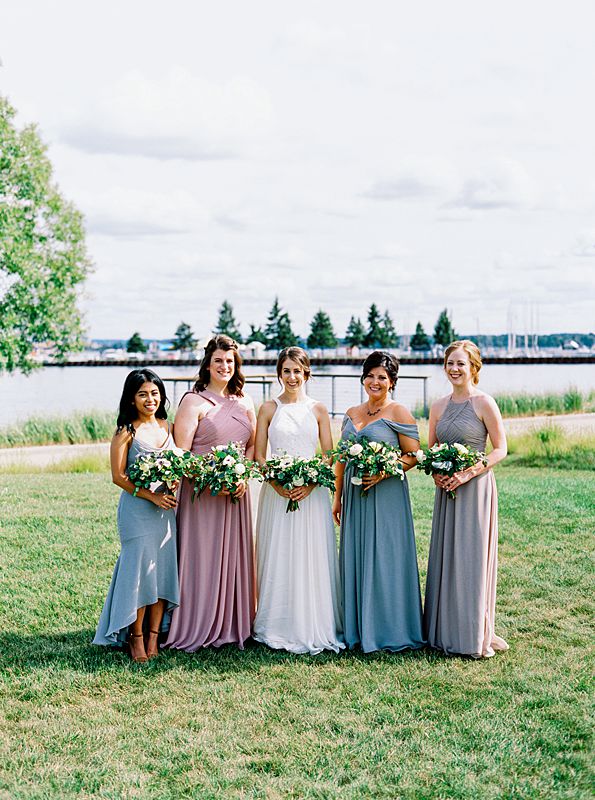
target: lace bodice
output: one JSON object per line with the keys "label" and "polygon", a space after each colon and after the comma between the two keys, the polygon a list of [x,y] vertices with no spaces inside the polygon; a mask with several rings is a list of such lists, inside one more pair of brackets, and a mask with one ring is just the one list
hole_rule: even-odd
{"label": "lace bodice", "polygon": [[269,426],[269,441],[272,454],[279,452],[286,452],[292,456],[301,456],[305,458],[312,458],[316,453],[319,436],[318,423],[312,409],[316,402],[310,397],[295,403],[283,404],[276,397],[274,401],[277,407]]}

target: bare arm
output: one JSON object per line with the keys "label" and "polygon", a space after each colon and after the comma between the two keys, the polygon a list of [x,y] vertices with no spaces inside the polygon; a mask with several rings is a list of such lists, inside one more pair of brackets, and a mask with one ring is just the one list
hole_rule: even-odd
{"label": "bare arm", "polygon": [[340,525],[342,510],[342,493],[344,478],[345,464],[340,462],[335,462],[334,468],[335,470],[335,491],[332,508],[333,518],[337,525]]}
{"label": "bare arm", "polygon": [[190,451],[199,420],[203,415],[204,401],[197,395],[193,397],[191,394],[187,394],[182,400],[175,415],[174,428],[174,439],[177,446],[185,450]]}
{"label": "bare arm", "polygon": [[274,411],[274,404],[270,400],[261,405],[258,415],[255,438],[255,459],[261,466],[265,463],[268,441],[268,430]]}
{"label": "bare arm", "polygon": [[[436,431],[437,424],[444,411],[447,400],[447,398],[443,398],[432,404],[429,417],[429,424],[428,445],[431,447],[439,442]],[[447,479],[447,476],[439,475],[432,475],[436,487],[445,488],[445,483]]]}
{"label": "bare arm", "polygon": [[255,430],[257,426],[257,423],[253,401],[251,397],[246,396],[242,399],[242,403],[246,411],[250,422],[252,433],[245,447],[246,458],[253,461],[255,454]]}
{"label": "bare arm", "polygon": [[[124,429],[115,434],[111,441],[110,452],[110,464],[113,483],[132,495],[136,488],[126,473],[128,451],[133,439],[132,434]],[[164,509],[175,508],[176,504],[175,496],[163,493],[156,493],[144,488],[139,488],[136,492],[136,496],[149,501]]]}

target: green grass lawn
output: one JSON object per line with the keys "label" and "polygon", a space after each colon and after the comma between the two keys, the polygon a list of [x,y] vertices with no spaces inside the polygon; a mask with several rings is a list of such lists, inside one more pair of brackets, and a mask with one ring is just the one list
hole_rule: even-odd
{"label": "green grass lawn", "polygon": [[[0,475],[0,798],[336,798],[588,798],[595,789],[589,762],[591,732],[592,539],[595,520],[592,473],[506,467],[496,471],[500,494],[500,559],[497,630],[511,644],[508,652],[483,661],[444,657],[431,652],[398,654],[295,656],[253,645],[242,653],[231,647],[189,654],[168,652],[146,665],[133,665],[124,654],[97,648],[90,644],[118,550],[115,513],[118,492],[105,473]],[[423,581],[428,547],[433,492],[431,481],[419,473],[410,476]]]}

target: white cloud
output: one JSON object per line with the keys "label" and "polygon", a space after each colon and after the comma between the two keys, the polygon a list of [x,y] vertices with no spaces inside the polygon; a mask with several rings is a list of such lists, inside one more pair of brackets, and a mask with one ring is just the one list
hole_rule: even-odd
{"label": "white cloud", "polygon": [[528,208],[535,204],[536,190],[534,184],[524,167],[516,161],[506,158],[500,158],[485,166],[466,179],[457,195],[445,206],[474,210],[517,209]]}
{"label": "white cloud", "polygon": [[457,182],[456,173],[452,166],[444,160],[427,158],[428,159],[408,159],[395,169],[388,169],[386,176],[373,183],[368,189],[363,192],[364,197],[375,200],[405,200],[433,198],[455,190]]}
{"label": "white cloud", "polygon": [[249,143],[269,133],[273,126],[274,114],[268,92],[254,80],[239,76],[217,84],[194,75],[186,67],[173,67],[162,79],[151,79],[139,71],[129,72],[113,85],[106,88],[93,104],[71,111],[69,120],[62,126],[61,135],[63,141],[83,151],[94,153],[117,153],[129,156],[143,156],[160,159],[212,160],[232,158],[244,154]]}
{"label": "white cloud", "polygon": [[584,258],[595,258],[595,229],[581,232],[578,236],[571,251],[572,255],[578,256]]}

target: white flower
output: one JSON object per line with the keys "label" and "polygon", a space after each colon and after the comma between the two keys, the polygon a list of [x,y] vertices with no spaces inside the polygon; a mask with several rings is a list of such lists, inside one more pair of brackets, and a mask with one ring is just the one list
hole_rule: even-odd
{"label": "white flower", "polygon": [[180,456],[180,457],[184,456],[185,452],[187,452],[183,449],[178,447],[174,447],[173,446],[172,451],[176,456]]}
{"label": "white flower", "polygon": [[419,449],[421,450],[416,451],[415,454],[416,459],[418,463],[423,463],[426,459],[427,458],[423,450]]}
{"label": "white flower", "polygon": [[279,463],[279,468],[281,469],[285,469],[292,465],[292,459],[288,457],[283,457]]}
{"label": "white flower", "polygon": [[217,445],[212,448],[212,450],[217,451],[221,451],[227,449],[227,445]]}
{"label": "white flower", "polygon": [[293,486],[296,487],[300,487],[304,485],[305,481],[303,477],[299,477],[294,478],[293,481]]}
{"label": "white flower", "polygon": [[246,467],[245,465],[241,463],[237,463],[234,468],[234,470],[237,475],[241,475],[245,473],[246,471]]}
{"label": "white flower", "polygon": [[353,476],[351,479],[351,483],[356,486],[358,486],[362,485],[362,479],[361,477]]}
{"label": "white flower", "polygon": [[228,455],[223,459],[222,464],[226,466],[231,466],[235,464],[235,460],[232,456]]}
{"label": "white flower", "polygon": [[349,449],[349,455],[353,456],[357,456],[363,452],[363,446],[358,443],[354,443]]}
{"label": "white flower", "polygon": [[371,450],[376,453],[380,451],[383,447],[384,446],[380,443],[372,440],[368,443]]}
{"label": "white flower", "polygon": [[433,461],[432,466],[437,469],[446,471],[450,469],[452,466],[452,462],[448,461]]}
{"label": "white flower", "polygon": [[468,454],[468,451],[469,452],[467,447],[459,443],[454,443],[453,446],[459,453],[464,454]]}

